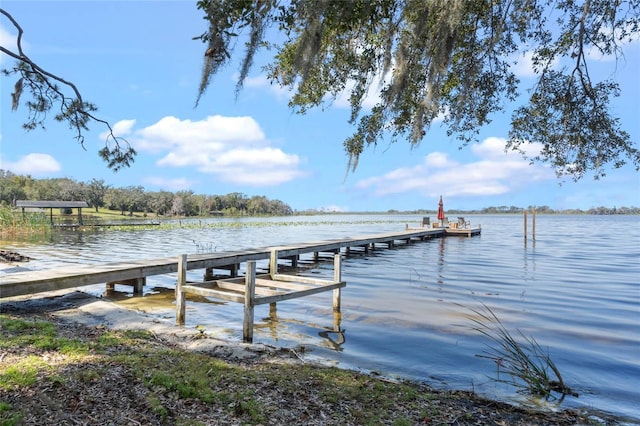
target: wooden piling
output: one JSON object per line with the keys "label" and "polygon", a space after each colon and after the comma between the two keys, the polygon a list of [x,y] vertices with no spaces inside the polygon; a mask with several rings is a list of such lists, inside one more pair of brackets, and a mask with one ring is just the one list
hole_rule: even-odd
{"label": "wooden piling", "polygon": [[536,237],[536,212],[535,208],[532,208],[532,240],[535,241]]}
{"label": "wooden piling", "polygon": [[[342,268],[341,264],[342,258],[339,253],[334,255],[334,282],[341,282],[342,280],[341,276]],[[334,312],[339,312],[341,307],[341,288],[337,288],[333,290],[333,308]]]}
{"label": "wooden piling", "polygon": [[123,279],[111,281],[106,282],[106,291],[111,292],[115,290],[115,286],[116,284],[132,286],[134,295],[143,295],[144,286],[146,285],[146,277],[137,277],[139,278]]}
{"label": "wooden piling", "polygon": [[526,242],[527,236],[527,212],[525,209],[524,214],[524,238]]}
{"label": "wooden piling", "polygon": [[213,268],[206,268],[204,273],[203,278],[204,281],[211,280],[214,278]]}
{"label": "wooden piling", "polygon": [[244,314],[243,331],[243,338],[244,342],[251,343],[253,339],[254,307],[255,307],[255,289],[256,267],[256,261],[248,261],[246,265],[245,288]]}
{"label": "wooden piling", "polygon": [[176,291],[176,325],[184,325],[185,321],[185,313],[186,295],[182,288],[186,283],[187,261],[187,254],[183,254],[179,256],[178,263],[178,278],[175,293]]}
{"label": "wooden piling", "polygon": [[278,273],[278,250],[276,249],[272,249],[270,253],[269,273],[272,280]]}

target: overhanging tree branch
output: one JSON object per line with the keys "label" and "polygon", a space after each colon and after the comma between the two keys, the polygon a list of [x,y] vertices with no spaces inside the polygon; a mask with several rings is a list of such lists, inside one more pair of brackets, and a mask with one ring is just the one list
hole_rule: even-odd
{"label": "overhanging tree branch", "polygon": [[[18,32],[15,51],[0,45],[0,52],[18,61],[12,68],[1,70],[5,76],[19,76],[14,86],[14,90],[12,94],[12,109],[16,110],[19,106],[25,88],[31,93],[31,99],[25,103],[29,111],[28,120],[23,124],[23,128],[29,131],[38,127],[45,128],[44,124],[48,113],[55,105],[59,103],[59,112],[54,116],[55,121],[66,122],[70,128],[76,132],[74,137],[86,151],[84,133],[89,130],[88,123],[92,121],[102,124],[108,129],[104,147],[98,153],[112,170],[117,171],[123,167],[128,167],[133,163],[136,152],[124,138],[116,136],[109,122],[99,118],[93,114],[97,109],[94,105],[83,100],[81,93],[75,84],[42,68],[24,53],[22,43],[23,29],[10,13],[0,7],[0,13],[8,19]],[[59,85],[70,89],[74,95],[68,96]]]}
{"label": "overhanging tree branch", "polygon": [[[464,145],[477,140],[481,128],[491,122],[494,115],[513,110],[506,150],[529,151],[525,146],[532,144],[543,148],[529,160],[548,163],[561,175],[570,175],[576,180],[593,170],[595,179],[605,175],[605,163],[617,168],[629,162],[640,171],[640,150],[612,113],[610,100],[620,94],[619,84],[611,78],[593,82],[589,73],[588,52],[592,49],[619,59],[622,44],[636,40],[640,31],[640,0],[586,0],[582,2],[537,0],[518,1],[410,0],[199,0],[197,5],[204,13],[210,28],[199,38],[208,45],[198,99],[210,84],[212,78],[229,60],[244,28],[251,28],[237,87],[241,88],[257,48],[265,44],[275,51],[272,61],[265,68],[270,81],[293,91],[289,104],[296,112],[303,114],[313,107],[323,107],[348,92],[351,109],[349,123],[356,126],[355,132],[343,142],[351,170],[357,166],[359,157],[366,148],[390,137],[391,142],[406,141],[413,147],[424,140],[432,123],[442,114],[448,136],[454,136]],[[533,66],[537,79],[528,90],[531,96],[524,97],[512,58],[521,55],[523,45],[533,54]],[[386,77],[379,92],[379,102],[366,112],[362,106],[372,82],[380,80],[380,76]],[[284,41],[278,45],[260,39],[277,31]],[[215,67],[211,66],[210,52],[217,53]]]}

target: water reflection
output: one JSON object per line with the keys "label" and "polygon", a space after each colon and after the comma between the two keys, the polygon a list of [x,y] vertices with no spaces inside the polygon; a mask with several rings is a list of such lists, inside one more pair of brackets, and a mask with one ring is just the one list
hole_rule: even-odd
{"label": "water reflection", "polygon": [[304,341],[308,339],[302,334],[296,334],[291,331],[294,327],[289,327],[294,325],[298,328],[316,330],[321,330],[316,333],[323,339],[320,343],[323,347],[339,352],[343,350],[343,346],[346,341],[345,330],[341,328],[342,314],[338,311],[333,311],[333,326],[329,327],[302,320],[278,316],[277,305],[274,303],[269,305],[269,316],[262,318],[262,323],[257,324],[253,327],[258,331],[268,333],[274,341],[298,339]]}
{"label": "water reflection", "polygon": [[442,287],[444,283],[444,275],[443,277],[444,272],[445,262],[445,238],[440,236],[439,241],[439,245],[438,268],[438,278],[437,283],[438,289],[442,290]]}
{"label": "water reflection", "polygon": [[[309,330],[316,330],[317,334],[322,340],[317,341],[313,341],[313,344],[337,352],[343,351],[343,346],[346,342],[345,330],[341,328],[341,316],[340,312],[333,312],[333,327],[325,326],[319,324],[298,319],[278,316],[275,304],[269,305],[269,316],[262,318],[262,322],[254,324],[254,332],[263,336],[268,333],[275,342],[282,341],[297,341],[299,345],[304,342],[309,342]],[[294,331],[296,330],[307,330],[305,331]]]}
{"label": "water reflection", "polygon": [[342,330],[339,328],[335,328],[332,330],[328,329],[324,331],[317,333],[322,337],[328,341],[331,345],[331,349],[337,352],[341,352],[343,349],[343,345],[346,341],[344,330]]}

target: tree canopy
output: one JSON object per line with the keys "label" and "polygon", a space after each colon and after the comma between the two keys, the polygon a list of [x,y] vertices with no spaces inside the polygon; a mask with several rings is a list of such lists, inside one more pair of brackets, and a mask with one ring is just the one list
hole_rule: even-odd
{"label": "tree canopy", "polygon": [[[323,107],[348,91],[351,110],[350,121],[356,131],[343,142],[352,168],[356,168],[361,152],[390,135],[392,142],[407,140],[413,146],[424,140],[431,124],[441,117],[449,135],[459,139],[463,146],[475,140],[481,128],[491,122],[493,114],[513,110],[506,150],[517,150],[526,156],[527,143],[542,143],[542,149],[528,159],[550,163],[559,175],[570,175],[576,180],[592,169],[596,178],[606,175],[603,165],[611,164],[618,169],[629,160],[640,169],[640,153],[609,108],[611,99],[619,95],[620,87],[613,78],[596,82],[589,72],[590,52],[621,58],[623,45],[639,38],[640,1],[583,0],[478,0],[199,0],[198,5],[208,23],[208,29],[197,38],[207,43],[198,100],[210,85],[212,77],[232,59],[234,49],[244,32],[246,49],[241,61],[237,90],[241,89],[259,48],[272,49],[274,59],[265,68],[270,81],[293,90],[289,106],[301,114],[313,107]],[[516,63],[527,51],[531,56],[536,78],[536,83],[523,94],[514,70]],[[367,112],[362,106],[373,84],[381,84],[378,103]],[[284,40],[281,44],[271,42],[276,31]]]}
{"label": "tree canopy", "polygon": [[293,214],[292,208],[281,200],[270,199],[262,195],[255,195],[250,197],[243,193],[235,192],[224,195],[196,194],[191,191],[179,191],[174,193],[167,191],[148,191],[141,186],[113,187],[103,180],[93,179],[87,183],[68,178],[35,179],[28,175],[19,175],[0,168],[0,207],[14,205],[16,200],[40,200],[85,201],[98,212],[99,208],[105,207],[111,210],[120,210],[122,215],[135,212],[153,213],[163,216],[207,216],[211,214],[240,215],[279,215],[284,216]]}
{"label": "tree canopy", "polygon": [[[289,107],[300,113],[327,105],[347,92],[351,107],[350,122],[356,131],[343,142],[351,170],[355,169],[364,150],[389,136],[392,142],[407,141],[413,147],[426,139],[430,126],[441,119],[449,135],[458,139],[463,146],[477,139],[480,131],[497,114],[511,112],[511,124],[505,149],[519,151],[532,161],[548,162],[559,175],[571,175],[576,181],[592,170],[596,179],[605,175],[605,164],[618,168],[629,162],[640,170],[640,152],[612,111],[610,101],[621,93],[615,78],[593,79],[590,70],[592,52],[621,59],[624,45],[639,38],[640,0],[476,0],[199,0],[196,7],[204,13],[208,28],[194,39],[205,42],[204,62],[196,106],[217,73],[233,59],[235,47],[243,45],[247,48],[241,59],[237,90],[241,90],[259,49],[268,49],[273,58],[264,69],[270,81],[292,90]],[[0,10],[18,32],[16,48],[0,46],[0,51],[18,61],[2,73],[18,77],[11,95],[16,110],[25,89],[32,97],[25,103],[30,115],[24,125],[27,130],[42,127],[50,109],[60,107],[54,119],[67,122],[81,144],[90,120],[108,126],[108,137],[100,154],[114,171],[132,164],[136,152],[126,141],[114,135],[109,123],[95,116],[96,106],[84,100],[74,84],[37,65],[21,48],[22,28],[6,10]],[[536,78],[532,87],[523,88],[514,70],[524,54],[530,54]],[[380,84],[377,103],[370,109],[363,104],[374,85]],[[542,145],[541,151],[527,155],[527,145],[534,142]]]}

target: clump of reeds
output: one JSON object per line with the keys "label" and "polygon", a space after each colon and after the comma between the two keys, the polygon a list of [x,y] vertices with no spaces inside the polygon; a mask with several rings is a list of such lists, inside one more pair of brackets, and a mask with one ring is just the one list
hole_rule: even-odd
{"label": "clump of reeds", "polygon": [[[578,394],[565,384],[559,370],[548,354],[533,337],[527,336],[518,329],[516,338],[514,337],[490,308],[483,304],[483,309],[472,309],[475,315],[469,319],[475,324],[472,328],[489,338],[493,342],[487,345],[489,349],[476,356],[494,361],[498,369],[498,376],[497,381],[514,385],[522,392],[547,398],[551,397],[553,392],[560,394],[562,399],[568,395],[578,397]],[[506,374],[510,379],[500,379],[500,373]]]}
{"label": "clump of reeds", "polygon": [[4,235],[27,234],[48,232],[50,227],[48,219],[45,214],[39,213],[28,213],[24,214],[7,206],[0,206],[0,233]]}

